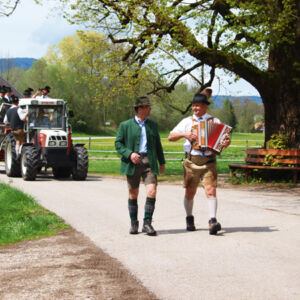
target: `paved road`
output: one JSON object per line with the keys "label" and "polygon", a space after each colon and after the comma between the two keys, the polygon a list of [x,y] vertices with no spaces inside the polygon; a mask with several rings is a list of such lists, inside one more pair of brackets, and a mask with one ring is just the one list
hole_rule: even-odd
{"label": "paved road", "polygon": [[[183,190],[180,185],[168,184],[160,184],[154,224],[158,232],[158,237],[150,237],[143,234],[132,236],[128,234],[129,222],[127,211],[127,189],[125,180],[91,176],[84,182],[76,182],[69,180],[55,180],[50,176],[40,176],[35,182],[25,182],[21,179],[15,178],[11,180],[4,175],[3,166],[0,165],[0,181],[8,183],[32,195],[45,207],[58,214],[77,230],[83,233],[106,252],[120,261],[152,291],[161,299],[273,299],[300,299],[300,190],[282,190],[254,189],[250,190],[230,189],[218,189],[219,207],[219,218],[223,226],[221,234],[217,236],[209,236],[207,229],[207,205],[202,190],[197,193],[195,205],[196,232],[186,232],[184,212],[182,202]],[[141,187],[140,210],[139,216],[141,220],[145,196],[144,187]]]}

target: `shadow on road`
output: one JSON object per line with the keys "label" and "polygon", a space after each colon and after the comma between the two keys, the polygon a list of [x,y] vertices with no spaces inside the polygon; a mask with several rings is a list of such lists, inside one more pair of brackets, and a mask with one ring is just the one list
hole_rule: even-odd
{"label": "shadow on road", "polygon": [[[221,236],[227,234],[238,232],[272,232],[279,231],[278,229],[267,226],[263,227],[232,227],[222,228],[222,231],[217,235]],[[156,232],[160,235],[177,234],[187,233],[191,233],[184,228],[182,229],[173,229],[163,230],[159,230]],[[201,229],[196,229],[196,231],[208,231],[208,229],[206,228],[199,228]]]}
{"label": "shadow on road", "polygon": [[[73,180],[72,177],[66,178],[55,178],[52,174],[44,175],[40,174],[36,176],[36,181],[54,181],[75,181],[77,180]],[[99,176],[100,177],[91,176],[93,177],[88,176],[85,181],[100,181],[104,180]]]}
{"label": "shadow on road", "polygon": [[[170,229],[166,230],[159,230],[156,232],[160,235],[175,234],[186,233],[190,233],[192,232],[185,230],[187,229]],[[196,231],[207,231],[207,229],[196,229]]]}
{"label": "shadow on road", "polygon": [[225,234],[239,232],[272,232],[279,231],[278,229],[267,226],[263,227],[232,227],[222,228],[222,233],[221,231],[220,235]]}

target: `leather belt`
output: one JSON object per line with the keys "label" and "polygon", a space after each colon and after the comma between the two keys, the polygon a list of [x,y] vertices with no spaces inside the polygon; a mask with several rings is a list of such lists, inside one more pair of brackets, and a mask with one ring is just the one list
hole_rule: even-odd
{"label": "leather belt", "polygon": [[[202,156],[200,155],[192,155],[189,153],[185,152],[185,158],[189,159],[189,160],[193,157]],[[215,157],[216,158],[214,154],[213,155],[203,156],[204,157],[210,159],[214,159],[215,161]]]}

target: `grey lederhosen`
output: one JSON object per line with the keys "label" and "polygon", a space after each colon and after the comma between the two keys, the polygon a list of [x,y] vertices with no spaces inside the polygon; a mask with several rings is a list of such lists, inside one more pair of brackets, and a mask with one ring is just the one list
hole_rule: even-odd
{"label": "grey lederhosen", "polygon": [[136,189],[138,188],[140,183],[140,179],[142,178],[145,185],[152,184],[157,184],[157,175],[153,174],[151,170],[148,158],[146,154],[140,154],[141,158],[141,163],[135,165],[135,171],[133,175],[127,175],[127,181],[129,190],[130,189]]}

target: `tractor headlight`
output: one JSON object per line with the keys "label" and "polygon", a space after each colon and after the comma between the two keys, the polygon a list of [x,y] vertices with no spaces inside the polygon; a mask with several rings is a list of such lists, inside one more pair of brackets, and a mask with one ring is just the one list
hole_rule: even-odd
{"label": "tractor headlight", "polygon": [[52,146],[56,146],[56,141],[49,141],[48,145],[54,147]]}
{"label": "tractor headlight", "polygon": [[68,145],[67,141],[60,141],[59,144],[59,146],[63,147],[67,147],[67,143]]}

